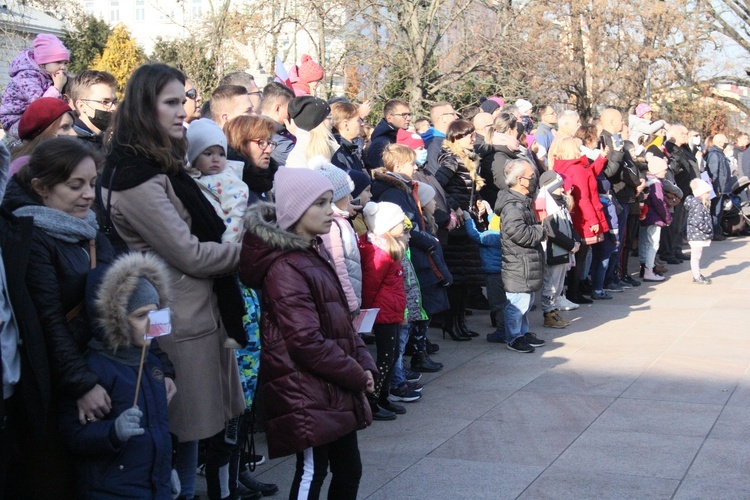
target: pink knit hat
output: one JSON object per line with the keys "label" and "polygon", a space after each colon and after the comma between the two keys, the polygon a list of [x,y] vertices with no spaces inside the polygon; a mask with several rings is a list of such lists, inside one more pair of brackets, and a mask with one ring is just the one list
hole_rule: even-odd
{"label": "pink knit hat", "polygon": [[332,183],[322,174],[313,170],[298,168],[281,167],[274,177],[276,217],[278,226],[283,230],[287,230],[297,222],[314,202],[324,194],[329,191],[333,193],[334,189]]}
{"label": "pink knit hat", "polygon": [[424,146],[424,142],[422,138],[419,134],[409,132],[400,128],[397,133],[397,144],[404,145],[414,150]]}
{"label": "pink knit hat", "polygon": [[33,43],[34,60],[40,65],[60,61],[69,61],[70,57],[69,51],[57,37],[51,34],[38,34]]}
{"label": "pink knit hat", "polygon": [[652,111],[652,110],[648,104],[644,103],[640,103],[636,108],[636,115],[640,118],[641,118],[647,113]]}
{"label": "pink knit hat", "polygon": [[300,63],[298,66],[298,75],[301,81],[308,83],[319,81],[323,79],[324,75],[323,69],[313,60],[311,56],[304,54],[301,58]]}
{"label": "pink knit hat", "polygon": [[690,181],[690,188],[692,192],[693,196],[698,197],[706,193],[710,193],[712,188],[710,184],[703,180],[698,178],[697,178]]}
{"label": "pink knit hat", "polygon": [[667,170],[668,166],[667,162],[665,159],[655,156],[650,156],[648,160],[648,170],[653,176],[663,171]]}

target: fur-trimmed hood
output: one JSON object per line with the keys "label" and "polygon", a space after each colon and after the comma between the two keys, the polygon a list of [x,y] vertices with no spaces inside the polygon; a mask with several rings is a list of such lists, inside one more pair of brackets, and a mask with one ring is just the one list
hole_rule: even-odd
{"label": "fur-trimmed hood", "polygon": [[[94,289],[93,308],[94,319],[97,325],[101,330],[102,339],[107,348],[114,349],[131,345],[130,332],[130,324],[128,320],[127,305],[130,298],[138,285],[139,278],[144,277],[154,286],[159,296],[159,308],[167,307],[170,297],[169,277],[166,265],[156,254],[132,252],[119,257],[114,263],[98,273],[91,271],[88,286]],[[97,275],[101,282],[96,284]]]}
{"label": "fur-trimmed hood", "polygon": [[458,143],[445,140],[442,144],[443,151],[452,154],[457,157],[469,173],[470,177],[475,183],[477,189],[481,189],[485,185],[485,181],[479,174],[479,160],[476,154],[472,150],[472,152],[464,150]]}
{"label": "fur-trimmed hood", "polygon": [[386,170],[373,170],[373,181],[371,191],[374,199],[379,199],[382,194],[389,189],[394,188],[410,195],[411,191],[407,183],[410,180],[401,177],[397,174],[387,172]]}
{"label": "fur-trimmed hood", "polygon": [[276,209],[272,203],[260,202],[248,207],[243,220],[246,231],[243,241],[242,258],[240,264],[240,273],[244,278],[244,283],[252,288],[261,288],[268,267],[279,254],[291,251],[307,251],[315,244],[320,244],[319,238],[314,241],[307,240],[289,231],[281,229],[276,222]]}

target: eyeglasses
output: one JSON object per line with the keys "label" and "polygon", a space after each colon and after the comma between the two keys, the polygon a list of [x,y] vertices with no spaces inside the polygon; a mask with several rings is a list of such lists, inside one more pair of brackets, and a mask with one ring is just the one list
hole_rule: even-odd
{"label": "eyeglasses", "polygon": [[195,100],[197,97],[197,90],[194,88],[185,92],[185,94],[188,99]]}
{"label": "eyeglasses", "polygon": [[256,95],[260,98],[262,98],[263,94],[263,92],[259,90],[258,91],[248,92],[248,95],[252,95],[250,96]]}
{"label": "eyeglasses", "polygon": [[407,113],[391,113],[391,116],[398,116],[404,118],[410,118],[414,115],[410,112],[405,112]]}
{"label": "eyeglasses", "polygon": [[257,144],[260,149],[264,151],[270,148],[270,151],[274,151],[277,146],[277,142],[264,140],[251,139],[249,142],[253,142]]}
{"label": "eyeglasses", "polygon": [[453,111],[451,112],[444,113],[440,116],[458,116],[458,113],[456,111]]}
{"label": "eyeglasses", "polygon": [[94,102],[99,104],[103,107],[108,111],[112,109],[112,107],[117,105],[118,104],[118,100],[104,100],[84,99],[80,99],[81,101],[86,102]]}

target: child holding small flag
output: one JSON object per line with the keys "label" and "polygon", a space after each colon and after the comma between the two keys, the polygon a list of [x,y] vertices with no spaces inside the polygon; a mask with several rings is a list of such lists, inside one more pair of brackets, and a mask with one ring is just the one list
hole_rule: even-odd
{"label": "child holding small flag", "polygon": [[149,343],[150,312],[166,307],[168,296],[168,277],[165,265],[158,257],[150,254],[130,253],[121,257],[102,272],[90,274],[87,292],[87,308],[97,334],[90,344],[86,359],[87,365],[99,378],[99,382],[111,397],[112,409],[104,419],[88,419],[85,425],[80,424],[75,399],[63,403],[60,428],[63,438],[77,460],[77,490],[79,498],[114,498],[171,499],[173,491],[171,482],[172,446],[167,417],[167,396],[162,365],[157,357],[143,347]]}

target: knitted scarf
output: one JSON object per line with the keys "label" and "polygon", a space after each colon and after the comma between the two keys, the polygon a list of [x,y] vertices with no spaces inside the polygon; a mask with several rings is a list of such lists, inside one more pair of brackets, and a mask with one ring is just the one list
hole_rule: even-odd
{"label": "knitted scarf", "polygon": [[68,214],[60,210],[40,205],[27,205],[13,210],[13,214],[18,217],[33,217],[34,221],[33,224],[42,230],[51,237],[70,243],[75,243],[85,240],[92,240],[96,239],[98,228],[95,213],[90,209],[85,220]]}

